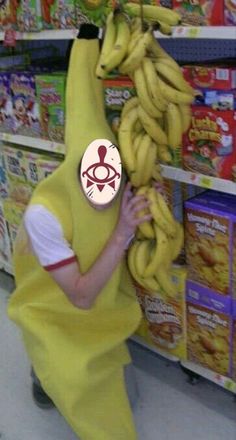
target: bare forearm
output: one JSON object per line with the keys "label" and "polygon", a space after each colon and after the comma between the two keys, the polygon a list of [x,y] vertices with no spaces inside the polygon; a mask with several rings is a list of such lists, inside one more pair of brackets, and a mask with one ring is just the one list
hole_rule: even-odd
{"label": "bare forearm", "polygon": [[127,238],[124,237],[116,230],[95,262],[87,272],[79,277],[76,283],[74,303],[76,306],[85,309],[92,307],[97,297],[112,275],[115,269],[124,255],[127,242]]}

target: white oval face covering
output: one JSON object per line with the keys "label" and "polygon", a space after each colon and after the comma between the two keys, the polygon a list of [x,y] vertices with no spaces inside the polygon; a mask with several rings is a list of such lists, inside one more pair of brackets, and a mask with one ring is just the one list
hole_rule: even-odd
{"label": "white oval face covering", "polygon": [[84,193],[90,202],[95,205],[101,207],[110,203],[116,196],[119,190],[121,182],[122,168],[120,155],[116,146],[110,141],[106,139],[97,139],[88,145],[81,162],[80,175],[81,182]]}

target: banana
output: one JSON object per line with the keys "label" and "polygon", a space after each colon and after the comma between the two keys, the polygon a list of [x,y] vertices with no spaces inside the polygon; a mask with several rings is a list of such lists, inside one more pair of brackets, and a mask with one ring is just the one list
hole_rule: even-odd
{"label": "banana", "polygon": [[169,103],[166,114],[167,131],[168,137],[168,144],[171,149],[175,149],[182,146],[182,133],[183,135],[182,119],[180,111],[180,106],[177,105],[173,103]]}
{"label": "banana", "polygon": [[143,137],[144,133],[140,132],[140,133],[135,134],[133,141],[133,148],[135,156],[136,158],[137,156],[137,154],[140,143]]}
{"label": "banana", "polygon": [[161,163],[167,164],[171,164],[172,162],[172,158],[171,154],[168,149],[167,145],[162,145],[158,144],[156,145],[157,151],[157,156]]}
{"label": "banana", "polygon": [[149,183],[152,178],[153,172],[154,167],[155,169],[155,163],[157,154],[155,146],[150,137],[150,143],[149,150],[148,150],[145,163],[143,161],[143,166],[142,185],[145,185]]}
{"label": "banana", "polygon": [[148,279],[150,278],[145,279],[139,276],[136,270],[135,263],[135,258],[136,252],[138,248],[139,243],[137,241],[133,243],[133,245],[129,248],[128,255],[128,266],[131,274],[138,284],[148,290],[154,291],[157,290],[158,282],[153,278]]}
{"label": "banana", "polygon": [[173,222],[169,222],[160,209],[157,199],[157,193],[155,189],[154,188],[150,188],[147,193],[148,198],[150,202],[150,206],[149,208],[152,215],[154,221],[157,225],[160,228],[165,232],[168,237],[175,237],[176,231],[175,223],[173,226]]}
{"label": "banana", "polygon": [[144,57],[143,61],[142,62],[142,66],[147,86],[151,99],[152,97],[153,103],[158,109],[161,112],[165,111],[167,107],[167,102],[162,96],[158,87],[158,82],[156,76],[156,71],[154,66],[152,62],[148,57]]}
{"label": "banana", "polygon": [[119,146],[122,159],[128,172],[131,172],[135,170],[135,157],[132,144],[132,134],[134,130],[134,126],[138,118],[137,109],[134,107],[127,113],[125,118],[122,119],[120,125],[118,134]]}
{"label": "banana", "polygon": [[104,39],[100,55],[96,69],[96,74],[97,78],[101,79],[105,77],[106,75],[106,71],[101,67],[104,63],[104,59],[109,55],[113,48],[115,42],[116,34],[116,27],[114,21],[114,15],[111,11],[108,15],[106,22],[106,27]]}
{"label": "banana", "polygon": [[184,78],[182,73],[178,72],[174,69],[166,64],[159,61],[155,62],[155,68],[158,73],[166,82],[170,84],[176,89],[182,92],[192,95],[194,95],[194,91],[193,89]]}
{"label": "banana", "polygon": [[144,241],[139,241],[138,244],[135,255],[135,266],[137,274],[141,277],[145,276],[144,275],[145,270],[149,260],[150,255],[149,240],[142,240]]}
{"label": "banana", "polygon": [[[161,174],[161,169],[159,164],[157,163],[156,162],[152,170],[152,177],[155,181],[160,182],[164,181],[163,180],[163,178]],[[154,148],[156,149],[156,145],[153,143]]]}
{"label": "banana", "polygon": [[176,222],[162,194],[158,192],[156,192],[156,197],[159,208],[163,216],[167,221],[173,228],[174,235],[176,235]]}
{"label": "banana", "polygon": [[157,75],[159,86],[159,88],[163,96],[167,101],[172,102],[178,104],[189,104],[193,103],[194,99],[194,98],[193,94],[186,93],[175,89],[171,86],[163,81],[160,77],[161,76]]}
{"label": "banana", "polygon": [[158,28],[159,32],[160,32],[165,35],[170,35],[168,36],[172,35],[172,29],[171,25],[170,25],[167,23],[163,21],[160,21],[160,20],[156,23],[158,24]]}
{"label": "banana", "polygon": [[176,222],[176,235],[175,237],[170,239],[171,250],[172,256],[172,261],[175,261],[176,259],[179,255],[184,244],[184,231],[183,227],[180,223]]}
{"label": "banana", "polygon": [[[152,156],[153,155],[149,156],[149,150],[150,150],[152,146],[152,142],[150,137],[146,133],[142,138],[138,148],[136,158],[135,176],[136,177],[132,176],[133,178],[132,183],[137,187],[144,185],[146,185],[150,179],[147,179],[146,170],[147,165],[149,170],[151,167],[150,161],[152,160]],[[156,150],[155,153],[156,155]]]}
{"label": "banana", "polygon": [[139,100],[137,96],[135,96],[126,101],[122,109],[121,116],[121,121],[123,120],[125,116],[129,113],[130,110],[138,106],[139,104]]}
{"label": "banana", "polygon": [[143,127],[139,119],[138,119],[136,123],[135,124],[134,128],[135,134],[139,134],[143,132],[143,130],[144,132]]}
{"label": "banana", "polygon": [[[138,225],[138,229],[142,234],[145,238],[147,238],[151,239],[155,238],[154,230],[153,229],[152,222],[147,222],[147,221]],[[136,195],[142,195],[146,194],[149,188],[148,186],[142,186],[137,190]],[[139,217],[140,217],[149,213],[149,211],[148,209],[144,209],[146,210],[139,211]]]}
{"label": "banana", "polygon": [[149,277],[155,275],[156,272],[158,268],[162,263],[162,260],[164,256],[169,250],[169,246],[168,239],[164,231],[155,224],[154,223],[154,227],[156,242],[155,249],[151,258],[144,271],[144,278]]}
{"label": "banana", "polygon": [[158,121],[150,116],[149,115],[143,108],[139,105],[137,110],[138,116],[145,130],[149,135],[156,143],[163,144],[167,145],[168,139],[167,141],[167,136],[166,134],[158,123]]}
{"label": "banana", "polygon": [[133,79],[136,89],[137,94],[141,105],[149,115],[155,118],[161,117],[162,113],[155,107],[150,98],[145,78],[143,71],[141,67],[138,67],[133,73]]}
{"label": "banana", "polygon": [[125,56],[127,52],[128,45],[130,40],[130,30],[129,25],[124,14],[118,12],[114,17],[115,24],[117,28],[116,37],[115,42],[112,49],[108,55],[104,58],[103,62],[102,67],[106,72],[110,72],[112,70],[116,67],[120,65]]}
{"label": "banana", "polygon": [[192,115],[191,108],[189,105],[179,105],[179,110],[181,115],[182,123],[182,132],[185,133],[189,128],[191,123],[191,119]]}
{"label": "banana", "polygon": [[143,58],[144,58],[152,40],[152,36],[150,31],[148,29],[137,41],[136,45],[133,49],[132,51],[119,67],[119,69],[120,73],[124,74],[128,74],[133,71],[139,67],[141,63]]}
{"label": "banana", "polygon": [[173,298],[176,297],[177,293],[177,290],[173,282],[172,282],[170,269],[167,269],[164,265],[160,265],[162,266],[159,266],[156,272],[155,277],[161,287],[166,294],[168,296]]}
{"label": "banana", "polygon": [[129,2],[124,5],[124,9],[127,14],[131,16],[141,16],[143,13],[143,18],[148,21],[155,22],[162,21],[172,26],[175,26],[181,23],[181,18],[179,14],[175,11],[161,6],[147,5],[143,5],[142,8],[137,4]]}
{"label": "banana", "polygon": [[157,62],[163,64],[170,67],[173,70],[178,73],[182,75],[182,70],[181,68],[175,60],[168,55],[166,56],[161,56],[157,57],[152,61]]}

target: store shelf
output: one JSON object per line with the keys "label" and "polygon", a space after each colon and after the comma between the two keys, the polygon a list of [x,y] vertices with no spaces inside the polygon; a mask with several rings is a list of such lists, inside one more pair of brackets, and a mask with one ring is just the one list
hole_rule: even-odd
{"label": "store shelf", "polygon": [[214,372],[194,363],[189,361],[182,361],[181,364],[183,367],[211,381],[225,389],[232,392],[236,394],[236,383],[231,380],[231,379]]}
{"label": "store shelf", "polygon": [[140,336],[135,335],[131,337],[130,340],[140,345],[149,350],[170,361],[175,362],[179,362],[179,358],[176,357],[164,351],[154,347],[153,345],[150,345],[143,340]]}
{"label": "store shelf", "polygon": [[28,136],[13,135],[6,133],[0,133],[0,140],[11,143],[18,144],[23,146],[30,147],[41,150],[51,152],[64,154],[65,152],[65,145],[59,143],[46,140],[39,138],[28,137]]}
{"label": "store shelf", "polygon": [[[179,26],[173,28],[172,36],[166,36],[157,31],[154,35],[158,38],[173,38],[204,39],[236,39],[236,27],[232,26],[213,26],[209,27],[199,26]],[[16,32],[16,40],[60,40],[75,39],[78,33],[78,29],[66,29],[64,30],[43,30],[39,32],[27,32],[29,33]],[[0,32],[0,40],[4,40],[4,32]],[[102,32],[100,29],[100,36]]]}
{"label": "store shelf", "polygon": [[10,275],[12,275],[13,277],[14,273],[13,275],[13,270],[12,266],[8,263],[3,261],[0,259],[0,270],[3,270]]}
{"label": "store shelf", "polygon": [[213,177],[201,174],[190,172],[177,168],[169,166],[162,165],[162,173],[163,177],[167,178],[181,182],[198,186],[208,189],[216,190],[218,191],[232,194],[236,195],[236,183],[231,181]]}

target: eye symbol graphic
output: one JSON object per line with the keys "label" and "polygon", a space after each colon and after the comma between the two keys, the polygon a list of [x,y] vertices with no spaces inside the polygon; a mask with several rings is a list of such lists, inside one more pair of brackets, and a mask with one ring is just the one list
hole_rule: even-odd
{"label": "eye symbol graphic", "polygon": [[107,149],[104,145],[100,145],[97,150],[99,158],[99,162],[97,162],[89,166],[86,171],[82,172],[82,177],[87,177],[87,188],[94,184],[96,184],[100,192],[101,192],[106,184],[110,186],[115,189],[115,179],[120,177],[120,175],[113,166],[105,162],[105,157],[107,153]]}

